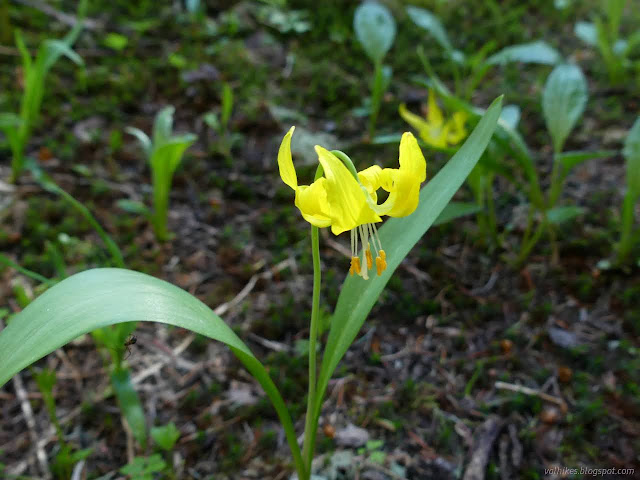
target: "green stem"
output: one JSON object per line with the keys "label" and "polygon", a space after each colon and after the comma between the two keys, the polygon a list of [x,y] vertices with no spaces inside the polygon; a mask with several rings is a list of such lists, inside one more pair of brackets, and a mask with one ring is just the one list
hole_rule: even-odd
{"label": "green stem", "polygon": [[546,226],[545,222],[541,222],[538,226],[532,237],[525,244],[524,242],[520,253],[515,262],[515,266],[521,266],[524,261],[528,256],[530,252],[539,240]]}
{"label": "green stem", "polygon": [[631,251],[632,241],[632,235],[634,215],[634,196],[630,188],[626,193],[624,199],[622,211],[621,237],[617,248],[618,252],[618,262],[623,263],[626,261]]}
{"label": "green stem", "polygon": [[557,158],[557,154],[554,154],[553,161],[553,166],[551,176],[551,181],[549,189],[548,200],[547,207],[550,209],[554,207],[558,200],[560,195],[565,176],[561,162],[559,162]]}
{"label": "green stem", "polygon": [[369,123],[369,135],[370,139],[373,139],[375,135],[376,124],[381,102],[383,91],[383,83],[382,62],[375,62],[374,79],[372,87],[371,109]]}
{"label": "green stem", "polygon": [[316,385],[317,363],[316,353],[317,349],[317,339],[319,315],[319,303],[321,280],[321,275],[319,249],[319,228],[312,225],[311,230],[312,250],[314,273],[311,322],[309,337],[309,382],[303,448],[303,457],[306,467],[306,472],[310,477],[315,444],[315,435],[318,424],[314,425],[314,409],[316,402]]}

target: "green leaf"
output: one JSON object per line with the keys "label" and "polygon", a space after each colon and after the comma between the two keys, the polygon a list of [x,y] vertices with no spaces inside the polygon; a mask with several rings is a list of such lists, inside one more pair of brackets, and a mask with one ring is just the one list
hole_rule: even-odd
{"label": "green leaf", "polygon": [[532,63],[536,64],[553,65],[560,63],[562,59],[561,55],[552,47],[543,41],[536,41],[530,43],[520,44],[507,47],[498,52],[487,59],[487,63],[492,64],[504,64],[512,62]]}
{"label": "green leaf", "polygon": [[588,96],[586,79],[578,66],[566,64],[557,66],[548,77],[543,91],[542,106],[547,128],[552,138],[555,153],[560,153],[567,137],[584,111]]}
{"label": "green leaf", "polygon": [[380,63],[393,44],[396,32],[396,26],[394,18],[386,7],[375,2],[368,2],[360,5],[356,10],[354,17],[354,29],[358,40],[361,44],[369,58],[375,63]]}
{"label": "green leaf", "polygon": [[103,40],[103,44],[107,47],[119,52],[123,50],[127,47],[128,42],[128,38],[126,36],[116,33],[110,33],[105,36]]}
{"label": "green leaf", "polygon": [[222,93],[221,118],[221,123],[224,129],[227,129],[229,121],[231,117],[233,106],[233,91],[228,83],[224,83]]}
{"label": "green leaf", "polygon": [[128,424],[132,432],[134,437],[143,449],[146,448],[147,436],[145,414],[139,397],[131,382],[130,369],[120,368],[115,370],[111,374],[111,382],[122,413]]}
{"label": "green leaf", "polygon": [[514,131],[516,129],[520,119],[521,111],[518,105],[505,105],[502,111],[500,116],[499,123],[506,126]]}
{"label": "green leaf", "polygon": [[425,9],[413,6],[409,6],[405,9],[412,21],[418,26],[430,33],[433,37],[446,51],[451,52],[453,51],[453,47],[448,37],[446,30],[438,18],[431,12]]}
{"label": "green leaf", "polygon": [[151,156],[152,144],[150,139],[145,132],[137,128],[133,127],[126,127],[125,132],[135,136],[140,143],[148,159]]}
{"label": "green leaf", "polygon": [[173,123],[173,116],[175,111],[174,107],[170,105],[165,107],[157,113],[154,122],[152,138],[153,147],[158,148],[170,139],[172,133]]}
{"label": "green leaf", "polygon": [[633,198],[640,196],[640,117],[639,115],[627,136],[623,150],[623,154],[626,160],[626,178],[628,187],[632,193]]}
{"label": "green leaf", "polygon": [[282,423],[299,472],[305,471],[292,422],[283,400],[265,368],[225,322],[201,301],[177,287],[159,279],[130,270],[105,268],[89,270],[69,277],[48,290],[15,316],[6,328],[0,332],[0,387],[6,383],[14,374],[81,335],[102,327],[130,321],[154,321],[188,329],[228,345],[234,353],[261,385],[272,402]]}
{"label": "green leaf", "polygon": [[449,202],[437,218],[433,223],[433,227],[444,224],[454,220],[458,218],[476,213],[483,209],[482,207],[474,203],[458,202]]}
{"label": "green leaf", "polygon": [[127,199],[121,199],[116,202],[116,204],[118,207],[127,212],[148,217],[151,213],[147,206],[142,203],[141,202]]}
{"label": "green leaf", "polygon": [[73,50],[67,42],[60,40],[54,40],[50,39],[44,41],[38,52],[38,57],[43,52],[44,57],[43,64],[46,71],[51,68],[61,56],[65,56],[71,60],[79,66],[84,65],[82,58]]}
{"label": "green leaf", "polygon": [[550,222],[557,225],[565,222],[585,213],[585,209],[581,207],[575,206],[562,206],[560,207],[556,207],[551,209],[546,212],[546,216],[549,221]]}
{"label": "green leaf", "polygon": [[585,152],[579,151],[564,152],[556,155],[556,161],[560,161],[564,168],[568,171],[577,165],[591,159],[602,158],[614,156],[618,152],[611,150],[604,150],[602,151]]}
{"label": "green leaf", "polygon": [[581,21],[576,23],[574,27],[574,34],[584,42],[591,46],[596,46],[598,41],[597,37],[597,32],[596,28],[594,24],[590,22],[583,22]]}
{"label": "green leaf", "polygon": [[359,277],[347,276],[340,294],[333,317],[330,333],[324,354],[318,382],[318,402],[315,407],[315,417],[319,415],[322,398],[332,374],[359,331],[368,314],[395,270],[412,248],[436,220],[478,161],[487,146],[496,127],[502,104],[502,96],[494,101],[469,137],[458,151],[439,172],[421,191],[419,205],[414,213],[404,218],[390,218],[379,230],[380,239],[387,254],[387,268],[380,276],[376,276],[367,281]]}
{"label": "green leaf", "polygon": [[21,118],[17,115],[13,113],[9,112],[2,112],[0,115],[0,130],[3,130],[11,128],[18,128],[22,123]]}
{"label": "green leaf", "polygon": [[175,424],[172,422],[164,426],[153,427],[151,430],[151,435],[155,443],[162,449],[166,451],[171,451],[176,443],[180,436],[180,432],[177,428]]}

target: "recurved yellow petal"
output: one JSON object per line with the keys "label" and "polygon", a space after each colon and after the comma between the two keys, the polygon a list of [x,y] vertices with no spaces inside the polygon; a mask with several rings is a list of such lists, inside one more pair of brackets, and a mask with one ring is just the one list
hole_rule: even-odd
{"label": "recurved yellow petal", "polygon": [[430,127],[426,120],[408,110],[407,109],[405,104],[401,104],[399,108],[399,113],[402,118],[422,135],[422,131],[427,131]]}
{"label": "recurved yellow petal", "polygon": [[383,169],[376,175],[377,185],[390,192],[387,200],[373,209],[380,215],[386,215],[394,217],[402,217],[411,214],[417,207],[419,199],[420,184],[426,179],[426,162],[415,138],[410,132],[405,132],[402,137],[399,150],[400,169]]}
{"label": "recurved yellow petal", "polygon": [[427,119],[429,123],[433,126],[442,126],[444,122],[442,112],[439,107],[436,100],[435,94],[433,90],[429,90]]}
{"label": "recurved yellow petal", "polygon": [[358,182],[343,163],[334,155],[322,147],[316,146],[315,148],[324,171],[326,181],[324,183],[332,221],[332,233],[336,235],[366,223],[372,223],[381,221],[380,217],[372,210],[367,200],[365,192]]}
{"label": "recurved yellow petal", "polygon": [[326,179],[321,177],[309,186],[300,186],[296,189],[295,204],[301,212],[304,219],[316,227],[323,228],[331,225],[330,208],[327,198],[326,185]]}
{"label": "recurved yellow petal", "polygon": [[296,172],[293,163],[291,152],[291,143],[292,135],[295,129],[296,128],[292,126],[281,142],[278,154],[278,164],[281,177],[285,184],[286,184],[295,190],[298,186]]}
{"label": "recurved yellow petal", "polygon": [[417,183],[423,182],[426,178],[426,161],[418,144],[413,134],[409,132],[405,132],[401,139],[399,150],[399,162],[401,171],[408,171],[411,175],[415,175]]}
{"label": "recurved yellow petal", "polygon": [[452,145],[455,145],[459,143],[467,136],[467,132],[465,126],[467,118],[467,114],[464,112],[455,112],[452,117],[447,123],[449,127],[448,129],[447,142]]}

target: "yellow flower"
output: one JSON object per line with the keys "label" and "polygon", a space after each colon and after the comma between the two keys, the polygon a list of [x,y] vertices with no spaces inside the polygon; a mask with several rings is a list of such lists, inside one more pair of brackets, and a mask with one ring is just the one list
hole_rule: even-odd
{"label": "yellow flower", "polygon": [[[369,271],[373,268],[372,246],[376,255],[375,262],[378,276],[386,267],[386,254],[380,241],[375,223],[382,221],[381,216],[403,217],[409,215],[417,208],[420,186],[426,177],[426,162],[414,136],[408,132],[404,133],[400,145],[399,169],[395,169],[372,166],[358,173],[356,178],[340,159],[328,150],[316,145],[315,149],[324,174],[310,185],[299,185],[291,154],[291,140],[295,127],[292,127],[283,139],[278,154],[278,164],[282,180],[295,191],[295,203],[305,220],[317,227],[330,227],[335,236],[350,229],[351,235],[351,274],[357,273],[367,280]],[[377,191],[381,188],[388,192],[388,198],[381,204],[377,204]],[[360,258],[359,241],[362,247],[362,259]]]}
{"label": "yellow flower", "polygon": [[425,143],[438,148],[445,148],[450,145],[455,145],[459,143],[467,136],[467,132],[465,128],[465,123],[467,119],[467,114],[461,111],[454,113],[451,119],[445,122],[442,112],[437,104],[434,92],[430,89],[428,100],[428,110],[426,120],[419,116],[408,111],[405,105],[401,104],[399,108],[399,112],[403,119],[418,131],[419,136]]}

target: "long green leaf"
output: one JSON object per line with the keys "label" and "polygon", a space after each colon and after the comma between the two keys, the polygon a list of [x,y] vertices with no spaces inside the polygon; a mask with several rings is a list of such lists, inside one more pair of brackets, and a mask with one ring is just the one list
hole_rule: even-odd
{"label": "long green leaf", "polygon": [[407,13],[411,19],[416,25],[430,33],[433,37],[445,50],[449,52],[453,50],[453,46],[448,37],[446,30],[438,17],[431,12],[425,9],[413,6],[407,6],[406,9]]}
{"label": "long green leaf", "polygon": [[486,59],[488,64],[504,64],[512,62],[533,63],[548,65],[554,65],[562,61],[562,56],[552,47],[542,40],[528,43],[515,45],[507,47]]}
{"label": "long green leaf", "polygon": [[387,254],[387,268],[380,276],[376,276],[367,281],[359,277],[347,277],[341,291],[333,317],[332,324],[322,363],[318,384],[318,402],[315,413],[317,418],[320,411],[322,398],[332,374],[359,331],[371,309],[395,270],[412,248],[425,233],[438,217],[474,167],[487,146],[494,132],[501,110],[502,96],[494,101],[469,137],[460,149],[432,180],[421,190],[419,205],[416,211],[406,218],[393,218],[387,221],[378,233]]}
{"label": "long green leaf", "polygon": [[291,419],[281,396],[264,367],[228,325],[208,307],[196,298],[177,287],[166,282],[144,274],[129,270],[108,268],[90,270],[71,276],[48,290],[15,316],[6,328],[0,332],[0,387],[6,383],[14,374],[77,337],[96,329],[123,322],[138,321],[150,321],[164,323],[188,329],[226,344],[259,382],[272,402],[284,427],[286,436],[293,454],[298,472],[305,472]]}
{"label": "long green leaf", "polygon": [[555,153],[560,153],[567,137],[584,111],[588,96],[586,80],[579,66],[566,64],[557,66],[548,77],[543,91],[542,106],[547,128],[552,138]]}
{"label": "long green leaf", "polygon": [[628,188],[632,193],[632,197],[640,196],[640,117],[639,115],[627,136],[623,150],[623,154],[626,160],[626,177]]}
{"label": "long green leaf", "polygon": [[135,438],[142,448],[146,448],[147,438],[146,421],[139,395],[132,385],[130,373],[129,369],[123,368],[118,368],[111,373],[111,383],[122,412],[128,423]]}
{"label": "long green leaf", "polygon": [[564,152],[556,156],[556,161],[559,161],[567,171],[576,166],[586,161],[599,158],[611,157],[617,154],[617,152],[612,150],[604,150],[600,151],[596,151],[588,152],[578,151]]}

